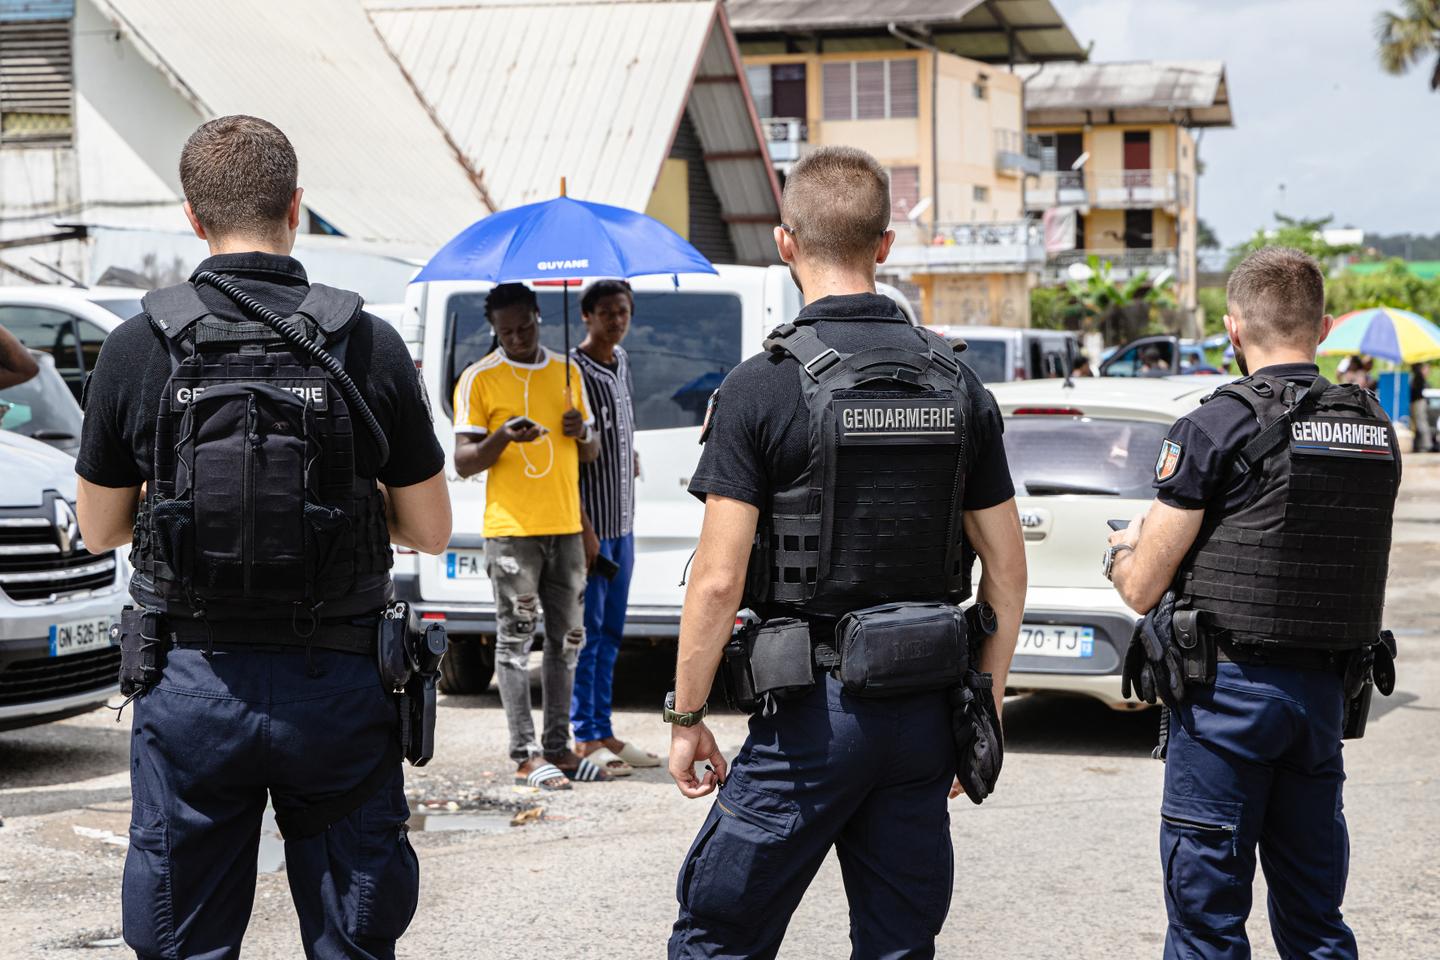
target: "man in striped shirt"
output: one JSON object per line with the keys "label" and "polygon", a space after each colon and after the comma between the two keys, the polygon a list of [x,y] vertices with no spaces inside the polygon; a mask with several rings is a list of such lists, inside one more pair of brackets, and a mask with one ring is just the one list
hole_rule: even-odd
{"label": "man in striped shirt", "polygon": [[589,574],[584,603],[586,642],[577,664],[571,710],[577,752],[612,771],[623,774],[632,766],[659,766],[659,758],[615,738],[610,718],[613,672],[623,633],[634,557],[633,527],[638,460],[634,444],[635,424],[628,356],[620,344],[629,330],[635,300],[628,284],[617,280],[600,280],[588,285],[581,297],[581,312],[588,333],[572,357],[581,372],[601,446],[596,460],[581,464],[580,483],[584,547]]}

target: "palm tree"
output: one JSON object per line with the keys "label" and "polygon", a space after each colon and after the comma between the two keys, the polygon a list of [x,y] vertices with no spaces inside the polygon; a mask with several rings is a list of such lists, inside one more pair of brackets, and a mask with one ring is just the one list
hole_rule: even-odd
{"label": "palm tree", "polygon": [[1432,91],[1440,90],[1440,0],[1400,0],[1400,12],[1383,12],[1376,19],[1376,31],[1381,65],[1389,73],[1399,75],[1430,55],[1437,56],[1430,82]]}

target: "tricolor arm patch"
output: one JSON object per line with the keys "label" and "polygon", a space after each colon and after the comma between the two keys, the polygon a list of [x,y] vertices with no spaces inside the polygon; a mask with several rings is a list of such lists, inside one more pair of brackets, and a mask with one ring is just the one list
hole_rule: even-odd
{"label": "tricolor arm patch", "polygon": [[1182,453],[1182,445],[1175,441],[1170,439],[1164,439],[1155,466],[1155,477],[1157,482],[1163,482],[1174,476],[1178,469]]}

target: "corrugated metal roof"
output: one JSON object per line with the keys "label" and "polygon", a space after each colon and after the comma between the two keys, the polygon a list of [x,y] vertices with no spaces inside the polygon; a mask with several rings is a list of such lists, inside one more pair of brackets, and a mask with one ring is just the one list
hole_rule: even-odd
{"label": "corrugated metal roof", "polygon": [[688,107],[706,153],[706,163],[743,261],[773,258],[773,249],[757,245],[749,219],[779,219],[773,177],[731,42],[717,15],[717,2],[646,2],[642,0],[536,0],[520,3],[488,0],[430,3],[415,0],[366,0],[371,20],[423,101],[483,182],[491,204],[503,209],[556,196],[563,175],[573,197],[644,210],[683,114]]}
{"label": "corrugated metal roof", "polygon": [[487,212],[478,190],[381,43],[358,0],[245,0],[94,0],[98,9],[133,37],[139,50],[207,117],[244,112],[264,117],[283,129],[296,147],[307,206],[349,236],[438,245]]}
{"label": "corrugated metal roof", "polygon": [[888,0],[882,4],[869,0],[728,0],[726,5],[733,28],[741,36],[793,33],[836,35],[885,33],[889,23],[924,33],[928,41],[956,55],[989,62],[1068,60],[1083,59],[1085,52],[1051,0]]}
{"label": "corrugated metal roof", "polygon": [[1116,113],[1116,122],[1164,113],[1195,126],[1230,125],[1232,121],[1224,65],[1222,61],[1138,61],[1134,62],[1048,64],[1043,67],[1021,66],[1015,70],[1025,81],[1025,104],[1030,123],[1063,122],[1062,117],[1102,111]]}

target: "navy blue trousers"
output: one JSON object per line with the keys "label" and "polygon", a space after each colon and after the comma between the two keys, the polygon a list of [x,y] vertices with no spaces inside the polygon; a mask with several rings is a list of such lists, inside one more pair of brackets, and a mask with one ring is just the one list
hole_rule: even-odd
{"label": "navy blue trousers", "polygon": [[1332,960],[1357,957],[1356,942],[1340,911],[1348,870],[1348,837],[1342,809],[1343,768],[1341,750],[1344,697],[1341,677],[1322,671],[1220,663],[1214,687],[1200,690],[1171,718],[1160,840],[1169,924],[1164,956],[1178,960],[1240,960],[1251,957],[1244,924],[1250,912],[1257,847],[1269,890],[1269,920],[1280,957]]}
{"label": "navy blue trousers", "polygon": [[790,918],[831,847],[836,848],[849,903],[852,955],[870,960],[934,957],[934,942],[949,909],[953,869],[947,795],[954,776],[954,748],[944,692],[893,700],[858,699],[842,694],[838,681],[826,677],[800,699],[783,701],[773,717],[752,716],[749,735],[681,868],[677,886],[679,913],[669,944],[670,958],[775,958]]}
{"label": "navy blue trousers", "polygon": [[614,561],[619,569],[612,580],[593,573],[587,580],[584,601],[585,644],[577,660],[572,697],[571,718],[575,740],[593,741],[612,737],[612,691],[615,666],[622,641],[634,564],[634,533],[620,537],[600,540],[600,555]]}
{"label": "navy blue trousers", "polygon": [[[372,770],[397,732],[397,708],[381,687],[374,658],[316,649],[308,661],[305,653],[217,650],[208,661],[199,650],[170,650],[161,683],[134,703],[131,761],[132,819],[123,883],[123,934],[142,960],[229,960],[238,956],[254,900],[258,843],[268,793],[277,812],[299,808],[346,792]],[[312,960],[389,960],[418,903],[418,861],[407,840],[403,769],[398,763],[390,780],[359,809],[318,836],[285,842],[286,872],[299,919],[305,955]]]}

